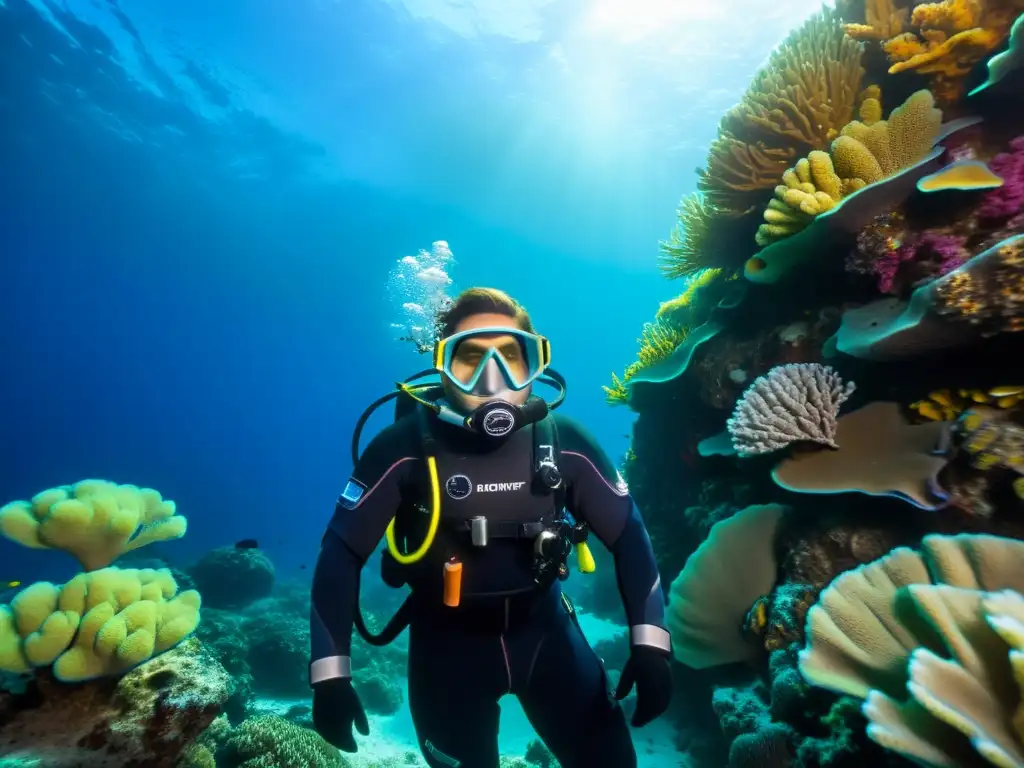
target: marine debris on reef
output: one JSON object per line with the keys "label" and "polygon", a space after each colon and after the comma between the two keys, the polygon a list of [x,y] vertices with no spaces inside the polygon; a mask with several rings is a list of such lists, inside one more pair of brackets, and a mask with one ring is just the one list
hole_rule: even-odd
{"label": "marine debris on reef", "polygon": [[1024,695],[1024,585],[1024,542],[990,535],[925,536],[920,551],[900,547],[879,560],[843,574],[826,588],[808,614],[808,638],[799,658],[800,672],[812,684],[864,700],[862,710],[868,721],[867,736],[882,746],[928,766],[975,765],[983,759],[996,766],[1024,765],[1024,732],[1019,721],[1019,704]]}
{"label": "marine debris on reef", "polygon": [[797,442],[817,443],[836,449],[836,428],[839,409],[856,388],[853,382],[845,383],[831,368],[817,364],[790,364],[777,367],[755,380],[743,394],[727,424],[734,448],[741,457],[773,452]]}

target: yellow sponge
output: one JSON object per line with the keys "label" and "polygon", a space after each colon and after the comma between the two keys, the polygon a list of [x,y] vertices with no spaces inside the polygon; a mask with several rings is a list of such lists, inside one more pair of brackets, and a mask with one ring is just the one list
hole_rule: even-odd
{"label": "yellow sponge", "polygon": [[18,595],[9,607],[0,607],[0,671],[24,672],[34,667],[52,665],[55,677],[64,682],[76,682],[122,673],[177,645],[191,634],[198,624],[201,601],[198,592],[187,591],[176,596],[177,586],[168,570],[122,569],[112,567],[93,572],[80,574],[59,588],[45,582],[33,585]]}
{"label": "yellow sponge", "polygon": [[187,520],[178,514],[173,501],[164,500],[156,490],[98,480],[84,480],[73,485],[53,488],[36,495],[31,501],[15,501],[0,508],[0,534],[27,547],[63,550],[75,557],[86,571],[104,568],[125,552],[140,548],[151,542],[180,538],[186,532]]}

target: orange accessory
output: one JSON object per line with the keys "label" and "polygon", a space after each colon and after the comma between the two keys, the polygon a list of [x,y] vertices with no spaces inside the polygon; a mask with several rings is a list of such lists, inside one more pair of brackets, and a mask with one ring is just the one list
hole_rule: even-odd
{"label": "orange accessory", "polygon": [[462,563],[454,559],[444,564],[444,591],[443,598],[445,605],[452,607],[456,607],[460,604],[461,592]]}

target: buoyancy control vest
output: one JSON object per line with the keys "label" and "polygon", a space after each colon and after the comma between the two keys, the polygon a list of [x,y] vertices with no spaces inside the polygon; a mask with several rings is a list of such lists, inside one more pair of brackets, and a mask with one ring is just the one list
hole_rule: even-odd
{"label": "buoyancy control vest", "polygon": [[[441,492],[441,517],[435,540],[426,556],[414,564],[402,565],[386,550],[382,553],[381,575],[387,585],[397,587],[408,585],[425,599],[442,598],[444,563],[455,561],[461,565],[461,596],[467,599],[510,596],[536,590],[560,574],[557,569],[543,570],[543,558],[538,565],[537,538],[565,524],[565,483],[560,474],[557,427],[552,415],[512,434],[502,444],[482,453],[454,451],[435,437],[428,411],[421,409],[419,427],[425,455],[434,455]],[[395,517],[395,538],[403,552],[412,551],[424,539],[429,521],[429,510],[425,504],[406,504]],[[426,476],[413,497],[429,499]]]}

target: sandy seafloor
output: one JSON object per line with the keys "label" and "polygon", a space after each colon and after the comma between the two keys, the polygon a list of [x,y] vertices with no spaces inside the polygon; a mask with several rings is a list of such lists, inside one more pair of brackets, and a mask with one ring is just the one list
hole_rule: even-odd
{"label": "sandy seafloor", "polygon": [[[370,736],[355,735],[360,749],[355,755],[345,755],[355,768],[384,757],[406,758],[411,751],[417,755],[417,762],[403,763],[413,768],[426,765],[419,756],[419,752],[408,707],[404,706],[393,716],[370,715]],[[680,756],[675,747],[675,735],[673,727],[660,719],[640,729],[631,729],[639,759],[638,768],[674,768],[679,765]],[[507,696],[501,700],[500,744],[503,756],[515,757],[524,755],[528,744],[536,735],[515,697]],[[580,625],[592,645],[611,636],[619,636],[619,642],[627,642],[623,627],[580,613]],[[250,704],[253,714],[283,714],[296,705],[309,705],[309,700],[259,698]]]}

